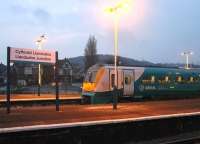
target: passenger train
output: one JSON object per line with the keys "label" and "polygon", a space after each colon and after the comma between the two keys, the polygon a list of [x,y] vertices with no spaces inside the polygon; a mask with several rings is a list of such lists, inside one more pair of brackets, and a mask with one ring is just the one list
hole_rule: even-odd
{"label": "passenger train", "polygon": [[[172,68],[145,67],[135,67],[117,66],[117,88],[119,92],[119,97],[144,98],[170,97],[178,97],[200,95],[200,69],[194,69]],[[106,65],[94,65],[88,69],[87,73],[84,80],[82,88],[82,101],[88,102],[92,104],[101,103],[108,103],[112,102],[113,98],[113,89],[115,82],[115,73],[114,66]]]}

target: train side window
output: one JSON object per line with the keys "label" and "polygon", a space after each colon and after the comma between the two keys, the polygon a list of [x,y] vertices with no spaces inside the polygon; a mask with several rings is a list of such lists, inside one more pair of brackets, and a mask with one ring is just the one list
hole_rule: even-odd
{"label": "train side window", "polygon": [[89,82],[93,81],[92,80],[92,73],[90,73],[89,76]]}
{"label": "train side window", "polygon": [[125,77],[125,81],[124,79],[126,86],[128,83],[128,77]]}
{"label": "train side window", "polygon": [[161,77],[158,81],[160,82],[158,83],[164,84],[165,83],[169,83],[170,81],[170,80],[169,76],[165,76]]}
{"label": "train side window", "polygon": [[155,76],[151,76],[149,77],[145,77],[142,81],[142,83],[146,84],[147,83],[155,83],[156,77]]}
{"label": "train side window", "polygon": [[181,76],[177,76],[176,79],[177,82],[181,83],[182,81],[183,80]]}
{"label": "train side window", "polygon": [[155,76],[151,76],[151,83],[155,83]]}
{"label": "train side window", "polygon": [[189,76],[188,78],[187,76],[186,82],[189,83],[198,83],[199,81],[198,77],[193,76]]}
{"label": "train side window", "polygon": [[111,87],[114,87],[115,83],[115,74],[112,74],[111,77]]}
{"label": "train side window", "polygon": [[150,83],[150,78],[149,77],[145,77],[142,79],[142,83],[146,84],[149,83]]}
{"label": "train side window", "polygon": [[199,81],[199,78],[197,77],[193,77],[193,81],[196,83],[200,82]]}
{"label": "train side window", "polygon": [[194,82],[194,77],[192,76],[189,77],[189,82],[192,83]]}

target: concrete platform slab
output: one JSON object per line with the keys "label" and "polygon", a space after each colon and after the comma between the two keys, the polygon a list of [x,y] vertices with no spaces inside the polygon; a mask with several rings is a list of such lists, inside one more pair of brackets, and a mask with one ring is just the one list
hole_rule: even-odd
{"label": "concrete platform slab", "polygon": [[55,106],[50,106],[24,107],[17,107],[11,109],[11,114],[6,114],[5,108],[0,108],[0,129],[5,128],[17,127],[45,125],[54,124],[68,124],[84,122],[89,122],[105,121],[103,122],[110,121],[116,122],[119,120],[133,120],[133,119],[137,120],[153,118],[157,118],[174,116],[199,114],[200,110],[200,99],[188,99],[184,100],[180,100],[158,101],[130,103],[120,103],[117,110],[113,110],[111,104],[101,105],[62,105],[60,113],[55,111]]}
{"label": "concrete platform slab", "polygon": [[[40,100],[54,100],[56,96],[54,95],[56,94],[42,94],[39,96],[36,94],[11,94],[11,101],[25,101]],[[70,99],[80,99],[80,94],[78,93],[72,93],[68,94],[60,94],[60,98],[61,100]],[[0,95],[0,102],[6,102],[6,95]]]}

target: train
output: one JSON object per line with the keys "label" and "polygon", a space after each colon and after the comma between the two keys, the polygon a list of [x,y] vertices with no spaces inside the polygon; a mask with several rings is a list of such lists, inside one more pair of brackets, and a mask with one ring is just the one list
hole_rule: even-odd
{"label": "train", "polygon": [[[173,68],[151,67],[136,67],[122,66],[118,66],[117,69],[117,76],[116,74],[117,83],[116,87],[118,92],[118,98],[129,97],[135,99],[153,98],[155,99],[161,97],[165,98],[169,97],[173,98],[177,97],[192,96],[200,96],[200,69],[195,69]],[[82,87],[82,98],[83,102],[92,103],[90,104],[111,103],[113,100],[113,89],[115,85],[115,71],[114,66],[110,65],[106,65],[96,64],[89,68],[85,76]]]}

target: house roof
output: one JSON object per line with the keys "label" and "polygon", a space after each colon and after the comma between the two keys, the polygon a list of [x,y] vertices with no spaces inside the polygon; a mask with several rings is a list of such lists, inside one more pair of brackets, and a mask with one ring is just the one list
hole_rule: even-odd
{"label": "house roof", "polygon": [[4,64],[0,63],[0,75],[1,75],[6,72],[6,66]]}
{"label": "house roof", "polygon": [[64,59],[58,60],[58,65],[62,65],[66,64],[72,69],[73,68],[71,63],[70,63],[69,59],[65,58]]}

